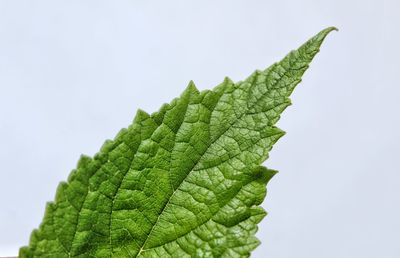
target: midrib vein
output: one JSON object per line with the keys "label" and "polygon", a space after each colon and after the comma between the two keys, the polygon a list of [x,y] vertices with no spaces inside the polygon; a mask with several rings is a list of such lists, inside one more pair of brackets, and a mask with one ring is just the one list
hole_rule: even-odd
{"label": "midrib vein", "polygon": [[[162,209],[158,216],[156,221],[153,225],[143,244],[135,257],[137,257],[145,250],[144,248],[158,222],[163,213],[170,203],[178,189],[180,188],[182,184],[193,170],[199,163],[212,145],[216,142],[238,121],[247,113],[243,112],[240,116],[236,117],[236,119],[227,126],[228,127],[213,140],[210,143],[198,159],[193,165],[186,175],[168,198],[168,200]],[[258,76],[258,74],[256,74],[252,81],[252,85]],[[249,107],[247,108],[250,109],[257,103],[255,103]],[[220,98],[218,100],[223,96],[225,94],[221,94]],[[211,111],[211,115],[212,117],[212,113],[214,110]]]}

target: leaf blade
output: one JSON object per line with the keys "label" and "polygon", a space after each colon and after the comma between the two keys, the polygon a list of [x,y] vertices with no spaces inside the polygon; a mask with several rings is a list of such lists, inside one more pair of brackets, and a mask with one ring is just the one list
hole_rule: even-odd
{"label": "leaf blade", "polygon": [[47,206],[45,217],[39,229],[32,233],[30,245],[20,249],[20,257],[150,257],[185,256],[196,255],[200,257],[247,257],[259,242],[254,235],[257,229],[257,223],[267,214],[259,207],[266,194],[265,186],[275,172],[260,166],[277,140],[284,135],[283,131],[274,126],[284,109],[291,104],[289,97],[316,54],[325,37],[335,28],[331,27],[322,31],[280,61],[264,71],[258,71],[243,82],[234,83],[228,78],[212,91],[199,92],[191,81],[182,96],[163,106],[160,111],[150,115],[142,111],[138,112],[132,125],[120,132],[114,140],[106,142],[99,153],[93,158],[83,156],[66,183],[60,183],[55,201]]}

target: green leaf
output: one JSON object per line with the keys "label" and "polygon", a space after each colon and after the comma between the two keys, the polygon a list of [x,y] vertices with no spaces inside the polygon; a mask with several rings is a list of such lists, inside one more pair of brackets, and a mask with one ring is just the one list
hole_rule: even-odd
{"label": "green leaf", "polygon": [[20,249],[20,257],[246,257],[260,243],[255,236],[257,225],[267,213],[260,206],[266,194],[266,184],[276,172],[261,166],[275,142],[285,133],[275,126],[283,110],[290,105],[289,96],[305,72],[327,34],[336,28],[327,28],[309,40],[297,50],[290,53],[281,61],[262,71],[257,71],[244,81],[235,83],[227,78],[211,91],[198,92],[192,81],[181,96],[151,115],[139,110],[132,124],[118,133],[114,140],[108,140],[93,158],[82,156],[66,182],[59,184],[54,202],[48,203],[43,221],[39,228],[32,233],[29,246]]}

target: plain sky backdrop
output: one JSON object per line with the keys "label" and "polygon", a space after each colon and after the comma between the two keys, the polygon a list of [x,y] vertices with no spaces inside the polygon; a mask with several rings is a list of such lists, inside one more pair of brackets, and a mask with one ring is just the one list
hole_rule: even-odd
{"label": "plain sky backdrop", "polygon": [[137,1],[30,1],[0,0],[0,255],[17,255],[19,246],[28,244],[30,232],[40,224],[46,202],[52,200],[59,181],[65,180],[81,154],[94,155],[106,139],[111,138],[122,128],[130,124],[138,107],[151,113],[181,93],[191,78],[200,89],[210,89],[228,75],[235,81],[245,79],[254,69],[265,68],[327,26],[336,25],[340,31],[329,36],[292,97],[293,105],[285,111],[278,125],[288,133],[275,146],[266,165],[281,172],[269,183],[267,198],[263,205],[269,214],[260,225],[258,235],[262,242],[252,257],[287,258],[400,258],[400,119],[399,50],[400,2],[395,0],[267,1]]}

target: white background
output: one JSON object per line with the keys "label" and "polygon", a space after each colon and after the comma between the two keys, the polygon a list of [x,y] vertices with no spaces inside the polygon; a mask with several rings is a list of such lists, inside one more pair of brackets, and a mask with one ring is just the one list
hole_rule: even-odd
{"label": "white background", "polygon": [[0,0],[0,255],[17,255],[19,246],[27,244],[31,230],[40,224],[46,201],[53,200],[58,181],[65,180],[82,152],[93,156],[106,138],[113,138],[119,129],[129,124],[138,108],[152,112],[181,93],[192,78],[200,89],[209,89],[218,84],[227,74],[234,80],[242,80],[257,68],[265,68],[327,26],[336,25],[340,31],[329,36],[292,98],[294,105],[286,110],[278,126],[289,133],[276,144],[266,165],[281,171],[269,184],[269,194],[263,205],[270,213],[260,225],[258,236],[262,242],[252,257],[291,258],[400,258],[400,172],[399,168],[400,138],[399,31],[399,1],[334,0],[330,1],[142,1],[30,1]]}

